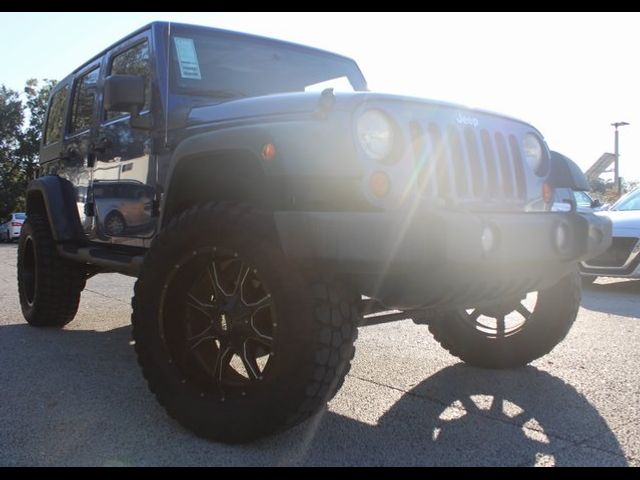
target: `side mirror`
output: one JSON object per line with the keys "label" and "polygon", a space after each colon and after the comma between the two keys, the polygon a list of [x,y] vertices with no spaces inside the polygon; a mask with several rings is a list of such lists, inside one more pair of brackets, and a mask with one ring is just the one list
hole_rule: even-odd
{"label": "side mirror", "polygon": [[591,203],[591,208],[598,208],[602,206],[602,204],[600,200],[598,199],[593,199]]}
{"label": "side mirror", "polygon": [[125,112],[129,112],[134,116],[138,114],[144,105],[144,99],[145,81],[143,76],[129,75],[111,75],[105,79],[104,88],[104,107],[106,111]]}

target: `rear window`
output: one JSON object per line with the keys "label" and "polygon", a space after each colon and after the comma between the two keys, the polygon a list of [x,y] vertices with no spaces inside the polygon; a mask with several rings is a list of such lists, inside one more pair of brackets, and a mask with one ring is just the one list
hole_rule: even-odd
{"label": "rear window", "polygon": [[15,213],[14,216],[15,219],[20,220],[25,220],[26,218],[26,214],[24,213]]}
{"label": "rear window", "polygon": [[47,118],[47,123],[45,131],[45,144],[50,144],[55,142],[61,140],[64,127],[64,118],[66,102],[69,90],[69,86],[67,85],[55,93],[51,101]]}

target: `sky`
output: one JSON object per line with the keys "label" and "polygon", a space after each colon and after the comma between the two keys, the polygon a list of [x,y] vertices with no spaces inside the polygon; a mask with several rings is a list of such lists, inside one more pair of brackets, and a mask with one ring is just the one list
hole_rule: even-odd
{"label": "sky", "polygon": [[624,121],[631,124],[620,129],[620,175],[628,180],[640,180],[640,27],[639,13],[449,13],[185,13],[151,12],[131,13],[13,13],[0,13],[0,83],[20,91],[28,78],[62,78],[90,57],[139,27],[154,20],[165,20],[209,26],[257,34],[317,47],[345,55],[356,60],[368,81],[370,90],[446,101],[506,114],[529,122],[542,132],[550,148],[569,156],[585,170],[605,152],[614,152],[614,130],[610,123]]}

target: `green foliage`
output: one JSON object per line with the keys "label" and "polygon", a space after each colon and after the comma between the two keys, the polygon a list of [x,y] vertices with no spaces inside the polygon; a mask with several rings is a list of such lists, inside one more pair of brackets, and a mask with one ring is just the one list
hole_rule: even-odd
{"label": "green foliage", "polygon": [[622,191],[619,195],[614,180],[608,180],[606,181],[601,178],[590,179],[590,193],[592,197],[600,200],[604,204],[611,204],[618,200],[620,196],[638,187],[639,183],[638,181],[627,181],[623,179],[621,180],[622,187]]}
{"label": "green foliage", "polygon": [[591,193],[605,194],[608,189],[613,187],[613,182],[606,182],[600,178],[595,178],[590,180]]}
{"label": "green foliage", "polygon": [[36,79],[31,79],[26,82],[24,90],[25,103],[21,98],[18,92],[8,89],[4,85],[0,86],[0,218],[6,217],[10,213],[14,211],[24,211],[25,205],[24,193],[28,183],[34,176],[38,161],[39,147],[49,94],[56,81],[45,79],[41,86]]}

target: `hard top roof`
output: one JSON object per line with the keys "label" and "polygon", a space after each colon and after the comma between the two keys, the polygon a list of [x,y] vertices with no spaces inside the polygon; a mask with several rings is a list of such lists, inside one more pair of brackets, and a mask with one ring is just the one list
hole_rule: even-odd
{"label": "hard top roof", "polygon": [[180,28],[199,29],[218,33],[226,35],[233,35],[253,40],[280,44],[284,46],[308,50],[316,53],[338,57],[348,60],[353,61],[351,58],[331,52],[304,45],[277,39],[247,33],[228,30],[205,26],[163,21],[154,21],[136,30],[115,42],[95,55],[71,72],[65,79],[82,69],[89,64],[102,56],[107,52],[121,43],[147,30],[171,26]]}

